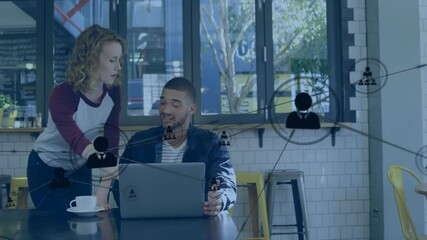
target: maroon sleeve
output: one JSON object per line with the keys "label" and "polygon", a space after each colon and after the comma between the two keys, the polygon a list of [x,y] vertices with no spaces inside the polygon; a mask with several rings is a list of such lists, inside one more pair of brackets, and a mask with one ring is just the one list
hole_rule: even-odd
{"label": "maroon sleeve", "polygon": [[121,107],[121,100],[120,89],[118,86],[110,89],[108,92],[114,103],[114,106],[110,114],[104,127],[105,136],[108,140],[109,144],[109,152],[113,153],[116,156],[118,156],[120,131],[119,128],[120,115]]}
{"label": "maroon sleeve", "polygon": [[52,119],[58,130],[62,136],[71,147],[73,151],[81,155],[83,151],[91,142],[91,141],[84,137],[84,135],[73,119],[73,115],[77,110],[78,105],[80,97],[79,93],[74,92],[71,86],[65,83],[62,83],[54,88],[52,93],[50,96],[48,105],[49,109]]}

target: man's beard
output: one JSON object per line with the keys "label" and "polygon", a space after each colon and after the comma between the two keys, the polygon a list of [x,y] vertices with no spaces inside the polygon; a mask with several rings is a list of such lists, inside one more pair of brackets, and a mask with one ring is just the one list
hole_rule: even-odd
{"label": "man's beard", "polygon": [[188,116],[189,113],[187,111],[186,113],[183,117],[176,121],[175,120],[171,120],[171,122],[166,125],[162,123],[163,126],[166,130],[169,126],[172,129],[173,133],[178,134],[182,134],[181,131],[182,131],[188,127],[189,126],[185,126],[186,120]]}

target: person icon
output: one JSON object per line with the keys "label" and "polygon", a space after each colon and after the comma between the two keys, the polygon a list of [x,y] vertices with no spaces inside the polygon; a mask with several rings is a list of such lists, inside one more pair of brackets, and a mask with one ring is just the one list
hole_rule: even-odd
{"label": "person icon", "polygon": [[213,178],[211,182],[211,186],[210,191],[215,191],[213,192],[220,190],[220,180],[216,178]]}
{"label": "person icon", "polygon": [[16,207],[16,205],[10,196],[9,198],[8,196],[8,200],[6,205],[5,208],[12,208]]}
{"label": "person icon", "polygon": [[117,165],[117,160],[115,156],[110,152],[107,152],[108,146],[108,140],[104,137],[100,136],[95,139],[94,143],[94,147],[96,151],[96,152],[89,156],[86,166],[89,168],[97,168],[112,167]]}
{"label": "person icon", "polygon": [[164,136],[164,140],[169,140],[176,139],[176,137],[173,133],[172,127],[170,126],[168,126],[166,130],[166,135]]}
{"label": "person icon", "polygon": [[286,123],[286,128],[310,129],[320,129],[320,122],[319,118],[316,113],[310,112],[309,109],[312,104],[312,99],[310,95],[306,93],[299,93],[295,99],[295,105],[298,111],[291,112],[287,118]]}
{"label": "person icon", "polygon": [[375,79],[373,78],[372,77],[372,73],[369,66],[366,66],[364,73],[363,71],[363,76],[361,80],[359,80],[358,85],[376,85]]}
{"label": "person icon", "polygon": [[220,137],[219,145],[222,146],[230,146],[230,141],[229,143],[228,138],[226,132],[227,131],[223,131]]}

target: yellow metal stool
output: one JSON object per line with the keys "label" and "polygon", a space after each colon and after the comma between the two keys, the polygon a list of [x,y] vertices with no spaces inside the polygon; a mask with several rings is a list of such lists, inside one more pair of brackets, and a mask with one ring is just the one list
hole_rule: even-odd
{"label": "yellow metal stool", "polygon": [[6,208],[12,209],[19,208],[27,208],[28,206],[28,182],[26,177],[17,177],[11,179],[11,183],[10,198],[7,203]]}
{"label": "yellow metal stool", "polygon": [[[267,195],[267,208],[269,219],[269,229],[271,235],[280,235],[297,234],[299,240],[309,240],[309,233],[308,214],[305,191],[304,182],[304,173],[300,170],[287,169],[285,170],[281,170],[269,171],[267,174],[268,183],[267,184],[268,188]],[[277,186],[287,184],[291,185],[292,189],[292,193],[296,220],[296,224],[274,224],[273,218],[274,214],[274,203],[276,194]],[[285,229],[288,227],[296,227],[297,231],[296,232],[280,231],[273,231],[279,229]]]}
{"label": "yellow metal stool", "polygon": [[[245,238],[248,239],[259,239],[268,240],[270,239],[268,219],[267,213],[266,200],[266,196],[264,187],[264,183],[265,179],[263,173],[237,172],[236,175],[236,179],[238,187],[248,187],[248,197],[251,214],[252,222],[252,228],[253,238]],[[260,237],[259,222],[259,214],[261,215],[262,237]]]}

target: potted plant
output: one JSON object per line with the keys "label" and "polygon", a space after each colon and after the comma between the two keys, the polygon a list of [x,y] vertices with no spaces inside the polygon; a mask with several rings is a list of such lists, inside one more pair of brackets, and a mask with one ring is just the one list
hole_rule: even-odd
{"label": "potted plant", "polygon": [[14,120],[17,115],[17,107],[16,103],[12,100],[10,96],[3,93],[0,93],[0,117],[1,115],[0,122],[2,127],[13,127],[14,123]]}

